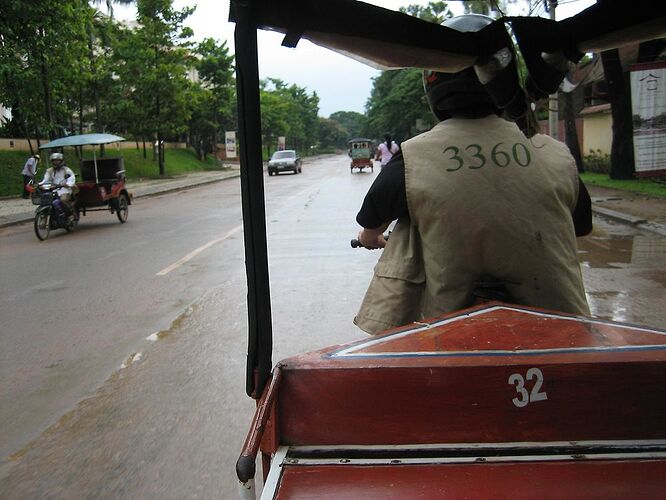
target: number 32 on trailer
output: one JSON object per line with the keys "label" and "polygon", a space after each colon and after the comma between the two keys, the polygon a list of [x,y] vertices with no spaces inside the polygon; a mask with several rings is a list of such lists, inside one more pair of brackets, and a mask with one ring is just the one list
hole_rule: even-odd
{"label": "number 32 on trailer", "polygon": [[[508,379],[508,384],[514,386],[518,395],[512,399],[513,404],[518,408],[522,408],[526,406],[530,403],[547,400],[547,393],[541,391],[544,379],[542,371],[538,368],[534,367],[527,370],[526,377],[519,373],[511,374]],[[535,379],[535,383],[531,384],[531,391],[526,386],[526,380],[531,381]]]}

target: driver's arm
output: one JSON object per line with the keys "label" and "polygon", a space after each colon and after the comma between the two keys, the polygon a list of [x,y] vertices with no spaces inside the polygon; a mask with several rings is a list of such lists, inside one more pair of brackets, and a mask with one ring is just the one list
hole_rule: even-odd
{"label": "driver's arm", "polygon": [[75,185],[76,181],[75,175],[71,169],[67,168],[65,179],[65,185],[71,188]]}
{"label": "driver's arm", "polygon": [[359,242],[369,248],[382,248],[386,243],[382,234],[393,220],[409,217],[406,194],[404,171],[404,161],[401,153],[397,153],[381,171],[366,194],[361,208],[356,217],[357,222],[364,228],[359,234]]}
{"label": "driver's arm", "polygon": [[578,180],[579,185],[577,202],[574,210],[572,214],[575,230],[576,237],[584,236],[590,233],[593,228],[592,220],[591,199],[588,191],[580,178]]}

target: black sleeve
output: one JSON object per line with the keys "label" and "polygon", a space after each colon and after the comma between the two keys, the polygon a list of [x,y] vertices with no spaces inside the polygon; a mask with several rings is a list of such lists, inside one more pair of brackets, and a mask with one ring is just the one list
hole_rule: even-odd
{"label": "black sleeve", "polygon": [[397,152],[382,169],[365,196],[362,206],[356,217],[357,222],[364,228],[375,229],[386,223],[400,218],[409,217],[406,197],[404,160],[401,152]]}
{"label": "black sleeve", "polygon": [[579,179],[579,190],[577,202],[572,216],[575,228],[575,233],[577,237],[584,236],[590,233],[593,227],[592,222],[591,199],[588,191],[580,178]]}

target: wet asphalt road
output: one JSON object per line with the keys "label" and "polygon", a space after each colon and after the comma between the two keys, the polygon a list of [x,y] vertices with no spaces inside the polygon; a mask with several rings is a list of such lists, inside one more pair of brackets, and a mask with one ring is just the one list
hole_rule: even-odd
{"label": "wet asphalt road", "polygon": [[[239,180],[235,179],[187,192],[140,200],[130,207],[130,221],[123,226],[106,213],[88,215],[74,234],[55,233],[47,242],[38,243],[29,225],[0,230],[1,279],[0,323],[0,449],[4,458],[0,471],[0,498],[50,497],[55,498],[235,498],[236,492],[234,465],[253,412],[253,402],[244,395],[246,290],[240,218]],[[379,253],[350,249],[348,240],[356,235],[355,212],[374,175],[369,173],[350,175],[344,155],[304,163],[303,174],[265,177],[274,334],[274,361],[293,354],[363,337],[351,322]],[[599,317],[666,328],[666,239],[603,220],[595,220],[595,233],[578,241],[591,310]]]}

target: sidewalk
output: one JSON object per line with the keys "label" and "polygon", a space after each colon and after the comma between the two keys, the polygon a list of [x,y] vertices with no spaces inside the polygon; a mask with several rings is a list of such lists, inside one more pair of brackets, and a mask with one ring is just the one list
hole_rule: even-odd
{"label": "sidewalk", "polygon": [[626,191],[600,187],[586,184],[592,200],[592,209],[595,214],[608,218],[665,236],[666,236],[666,199],[650,197],[643,194]]}
{"label": "sidewalk", "polygon": [[[238,165],[231,165],[230,169],[222,171],[209,171],[192,173],[171,178],[158,179],[134,180],[127,182],[127,189],[134,199],[142,197],[152,196],[196,187],[240,176],[240,170]],[[18,197],[0,200],[0,228],[33,220],[35,208],[30,199],[24,199]]]}
{"label": "sidewalk", "polygon": [[[595,214],[659,234],[666,237],[666,199],[652,198],[645,195],[624,191],[598,187],[593,185],[586,185],[592,199],[592,209]],[[234,165],[230,170],[193,173],[172,178],[128,182],[128,189],[135,198],[150,196],[191,188],[240,176],[238,165]],[[30,201],[18,198],[0,200],[0,228],[33,220],[35,208]]]}

